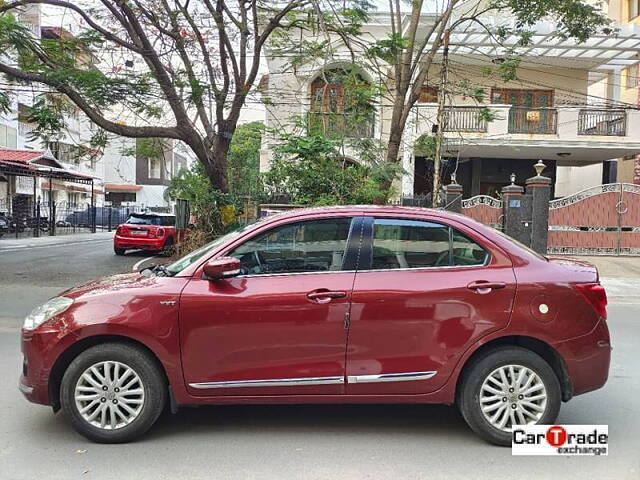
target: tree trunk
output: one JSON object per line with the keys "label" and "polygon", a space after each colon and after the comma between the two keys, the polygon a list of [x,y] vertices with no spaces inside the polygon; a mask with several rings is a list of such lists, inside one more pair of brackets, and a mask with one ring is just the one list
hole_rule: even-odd
{"label": "tree trunk", "polygon": [[[395,99],[396,104],[394,105],[389,136],[387,143],[386,157],[385,160],[387,163],[396,164],[402,162],[402,139],[408,116],[405,112],[404,103],[406,93],[397,92]],[[391,181],[385,181],[380,184],[382,190],[388,192],[391,187]]]}
{"label": "tree trunk", "polygon": [[198,159],[203,165],[212,188],[223,193],[228,193],[227,166],[227,156],[230,148],[231,140],[231,133],[225,136],[217,135],[211,142],[205,141],[196,133],[188,134],[185,131],[185,141],[193,151]]}

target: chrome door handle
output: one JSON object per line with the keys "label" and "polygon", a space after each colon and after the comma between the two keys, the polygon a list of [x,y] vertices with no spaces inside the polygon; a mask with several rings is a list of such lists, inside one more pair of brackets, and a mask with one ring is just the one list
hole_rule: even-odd
{"label": "chrome door handle", "polygon": [[329,303],[332,299],[344,298],[347,296],[347,292],[343,291],[318,290],[314,290],[306,295],[308,299],[309,299],[318,303]]}
{"label": "chrome door handle", "polygon": [[504,282],[475,281],[468,284],[467,288],[481,294],[488,293],[495,289],[501,289],[506,287],[506,283]]}

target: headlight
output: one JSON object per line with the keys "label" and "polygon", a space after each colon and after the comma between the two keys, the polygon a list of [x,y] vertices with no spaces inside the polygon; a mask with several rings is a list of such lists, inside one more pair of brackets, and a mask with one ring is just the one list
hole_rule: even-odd
{"label": "headlight", "polygon": [[28,330],[34,329],[54,316],[63,312],[69,308],[73,303],[73,299],[65,297],[55,297],[42,305],[34,309],[25,319],[23,327]]}

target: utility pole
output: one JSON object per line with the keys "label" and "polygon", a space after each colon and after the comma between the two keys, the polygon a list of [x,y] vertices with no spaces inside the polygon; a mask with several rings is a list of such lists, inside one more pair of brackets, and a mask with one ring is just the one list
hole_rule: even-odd
{"label": "utility pole", "polygon": [[444,140],[444,123],[446,119],[445,105],[446,99],[446,90],[448,79],[448,66],[449,46],[450,30],[448,29],[444,32],[443,41],[443,53],[441,69],[441,79],[438,91],[437,124],[437,130],[435,136],[434,167],[433,176],[432,203],[432,208],[438,208],[440,203],[441,186],[440,175],[441,167],[442,147]]}

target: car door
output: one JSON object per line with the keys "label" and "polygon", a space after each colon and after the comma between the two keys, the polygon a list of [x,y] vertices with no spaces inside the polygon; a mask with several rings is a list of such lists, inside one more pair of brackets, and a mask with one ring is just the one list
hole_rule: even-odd
{"label": "car door", "polygon": [[363,226],[363,245],[360,257],[361,265],[356,276],[352,297],[351,320],[347,352],[347,394],[413,394],[430,392],[443,385],[465,349],[483,335],[507,325],[509,321],[516,284],[509,257],[477,233],[459,222],[438,220],[428,221],[421,218],[367,217]]}
{"label": "car door", "polygon": [[180,303],[181,338],[184,375],[189,391],[195,395],[275,395],[298,394],[344,394],[345,356],[348,313],[355,274],[355,262],[360,236],[349,234],[360,222],[349,217],[334,217],[291,222],[260,230],[220,254],[237,257],[242,263],[242,275],[221,281],[210,281],[196,274],[183,291]]}

